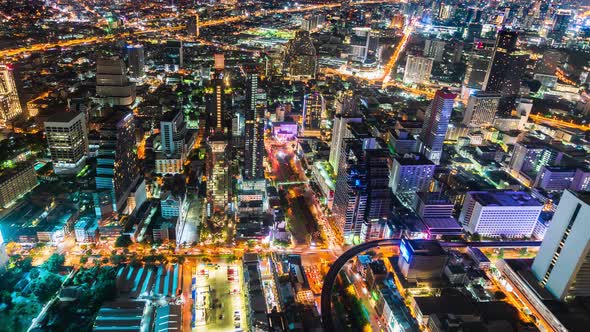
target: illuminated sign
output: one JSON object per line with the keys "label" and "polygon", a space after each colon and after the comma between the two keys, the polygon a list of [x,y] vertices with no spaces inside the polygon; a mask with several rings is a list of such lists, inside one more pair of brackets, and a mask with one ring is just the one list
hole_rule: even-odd
{"label": "illuminated sign", "polygon": [[401,244],[400,245],[400,252],[405,261],[409,263],[410,259],[410,249],[406,246],[408,246],[408,244],[406,240],[402,240]]}

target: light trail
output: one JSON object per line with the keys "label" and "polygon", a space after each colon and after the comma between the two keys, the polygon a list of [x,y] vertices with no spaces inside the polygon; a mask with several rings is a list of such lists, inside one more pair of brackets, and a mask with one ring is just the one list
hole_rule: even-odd
{"label": "light trail", "polygon": [[534,122],[541,123],[545,123],[557,126],[559,126],[587,131],[590,130],[590,126],[586,125],[582,125],[571,122],[560,120],[555,119],[547,118],[543,116],[531,114],[530,116],[529,114],[529,119],[533,120]]}

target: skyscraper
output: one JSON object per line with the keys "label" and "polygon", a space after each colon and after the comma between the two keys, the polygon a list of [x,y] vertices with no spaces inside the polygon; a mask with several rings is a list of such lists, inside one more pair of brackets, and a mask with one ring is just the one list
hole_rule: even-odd
{"label": "skyscraper", "polygon": [[213,93],[210,97],[208,103],[209,124],[208,124],[210,132],[220,133],[224,133],[228,126],[228,121],[226,118],[224,100],[224,58],[223,54],[215,54],[214,59],[215,63],[213,75],[211,82],[213,89]]}
{"label": "skyscraper", "polygon": [[422,130],[419,138],[420,152],[437,165],[440,161],[444,140],[448,128],[449,120],[453,109],[454,99],[457,96],[445,88],[437,91],[426,112]]}
{"label": "skyscraper", "polygon": [[364,162],[364,154],[361,147],[356,140],[351,139],[344,140],[344,145],[338,167],[338,175],[336,179],[333,209],[334,219],[337,226],[342,232],[346,243],[352,243],[355,237],[364,239],[363,229],[366,233],[365,217],[367,198],[367,172]]}
{"label": "skyscraper", "polygon": [[264,133],[263,108],[257,103],[258,87],[258,73],[255,67],[248,69],[246,73],[247,77],[246,102],[245,125],[245,141],[244,158],[245,162],[244,169],[244,180],[260,179],[264,178],[263,160],[264,150],[264,143],[263,139]]}
{"label": "skyscraper", "polygon": [[391,168],[391,175],[389,184],[393,193],[400,195],[412,193],[427,191],[434,175],[435,166],[434,163],[423,156],[418,154],[410,154],[408,155],[394,158]]}
{"label": "skyscraper", "polygon": [[475,39],[473,43],[472,50],[468,57],[467,66],[463,83],[468,89],[481,90],[486,77],[487,70],[490,63],[495,44],[495,41],[491,40]]}
{"label": "skyscraper", "polygon": [[564,10],[560,9],[555,12],[553,19],[553,28],[549,35],[555,42],[560,43],[566,33],[573,15],[570,10]]}
{"label": "skyscraper", "polygon": [[352,137],[352,133],[348,129],[348,124],[354,122],[358,123],[362,122],[362,117],[358,114],[347,114],[349,115],[341,114],[337,114],[334,119],[330,149],[329,161],[333,168],[336,175],[338,172],[338,166],[343,145],[344,140]]}
{"label": "skyscraper", "polygon": [[336,180],[333,210],[336,224],[340,227],[347,243],[362,242],[368,239],[372,228],[377,228],[379,223],[387,220],[391,211],[391,194],[388,187],[389,173],[388,167],[389,161],[389,155],[387,151],[382,149],[364,149],[362,140],[351,139],[345,139],[339,166],[339,171]]}
{"label": "skyscraper", "polygon": [[303,102],[303,113],[301,127],[301,135],[306,136],[313,136],[320,137],[320,130],[322,122],[322,119],[325,114],[325,110],[326,104],[325,100],[322,94],[318,92],[313,92],[308,94],[304,95]]}
{"label": "skyscraper", "polygon": [[431,58],[419,57],[408,54],[405,68],[403,80],[404,84],[421,83],[427,83],[429,82],[433,64],[433,59]]}
{"label": "skyscraper", "polygon": [[165,51],[164,49],[165,57],[165,69],[168,71],[177,71],[184,66],[183,55],[183,45],[182,41],[176,40],[168,40],[165,45]]}
{"label": "skyscraper", "polygon": [[22,114],[22,107],[19,98],[14,79],[13,70],[12,66],[0,64],[0,121],[4,122],[9,121]]}
{"label": "skyscraper", "polygon": [[564,300],[577,296],[590,296],[590,234],[587,227],[587,222],[590,218],[590,194],[586,192],[575,192],[566,190],[563,194],[538,253],[532,265],[532,272],[544,287],[553,295],[559,299]]}
{"label": "skyscraper", "polygon": [[194,143],[194,135],[187,135],[186,123],[184,119],[184,115],[182,111],[171,111],[164,114],[160,122],[160,149],[156,154],[156,173],[163,174],[173,174],[182,173],[185,161],[188,153]]}
{"label": "skyscraper", "polygon": [[96,85],[96,92],[98,97],[101,97],[105,104],[127,106],[131,105],[135,102],[136,94],[136,87],[134,83],[130,83],[127,77],[126,68],[124,62],[120,59],[99,59],[97,62]]}
{"label": "skyscraper", "polygon": [[145,60],[144,49],[143,45],[137,44],[135,45],[128,45],[127,47],[129,71],[129,76],[134,79],[138,79],[145,76]]}
{"label": "skyscraper", "polygon": [[469,96],[469,97],[462,123],[470,127],[490,126],[493,122],[494,117],[498,109],[501,97],[501,95],[496,93],[490,93],[478,92]]}
{"label": "skyscraper", "polygon": [[[112,211],[106,210],[109,212],[120,211],[123,207],[132,188],[132,187],[139,177],[139,170],[135,148],[136,143],[134,118],[132,113],[116,112],[103,122],[99,131],[100,137],[100,143],[97,155],[96,178],[96,189],[100,192],[109,193]],[[97,210],[97,215],[102,215],[101,211]]]}
{"label": "skyscraper", "polygon": [[496,43],[483,85],[483,90],[487,92],[498,92],[505,96],[515,95],[519,92],[521,80],[526,66],[526,62],[528,59],[528,55],[517,51],[517,47],[518,32],[504,29],[499,31],[496,39]]}
{"label": "skyscraper", "polygon": [[76,174],[84,167],[88,151],[88,134],[85,117],[83,113],[65,112],[50,117],[44,124],[46,137],[55,174]]}
{"label": "skyscraper", "polygon": [[287,44],[285,50],[285,66],[287,69],[289,76],[295,79],[308,79],[315,78],[317,67],[317,62],[316,51],[310,36],[309,31],[298,31],[294,39],[290,40]]}

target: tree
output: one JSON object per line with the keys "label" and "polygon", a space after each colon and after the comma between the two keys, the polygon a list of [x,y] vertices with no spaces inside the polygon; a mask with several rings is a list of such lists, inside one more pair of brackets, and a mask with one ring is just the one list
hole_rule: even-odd
{"label": "tree", "polygon": [[476,232],[471,235],[471,241],[472,241],[476,242],[481,241],[481,235],[478,233]]}
{"label": "tree", "polygon": [[520,248],[519,251],[520,256],[525,256],[527,253],[527,248]]}
{"label": "tree", "polygon": [[127,235],[123,234],[118,237],[115,242],[115,247],[127,247],[132,244],[132,242],[129,235]]}
{"label": "tree", "polygon": [[86,264],[88,261],[89,257],[87,256],[83,256],[81,257],[80,258],[80,264]]}
{"label": "tree", "polygon": [[31,280],[35,279],[39,277],[40,273],[38,269],[34,268],[35,269],[31,269],[29,273],[29,276],[28,276],[30,280]]}
{"label": "tree", "polygon": [[43,265],[43,268],[51,272],[56,273],[60,270],[63,265],[65,261],[65,257],[62,255],[55,253],[54,252],[47,260]]}
{"label": "tree", "polygon": [[32,292],[41,302],[45,302],[51,298],[61,287],[62,279],[57,274],[51,273],[45,273],[42,277],[32,280],[30,287]]}
{"label": "tree", "polygon": [[503,259],[504,257],[504,249],[502,248],[500,248],[498,254],[498,259]]}
{"label": "tree", "polygon": [[502,291],[496,291],[494,294],[495,298],[498,300],[502,300],[506,298],[505,292],[504,294]]}

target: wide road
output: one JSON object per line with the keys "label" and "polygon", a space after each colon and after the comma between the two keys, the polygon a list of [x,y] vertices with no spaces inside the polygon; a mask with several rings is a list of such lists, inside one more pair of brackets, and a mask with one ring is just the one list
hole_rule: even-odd
{"label": "wide road", "polygon": [[[183,30],[186,26],[182,26],[164,27],[152,29],[138,30],[131,32],[120,33],[107,36],[97,36],[47,43],[34,44],[26,47],[22,47],[0,50],[0,58],[20,55],[26,53],[45,51],[59,47],[71,47],[84,45],[95,44],[121,40],[136,36],[152,33]],[[252,16],[259,17],[269,16],[277,14],[293,13],[340,7],[342,3],[330,3],[322,5],[299,6],[292,8],[273,10],[263,10],[256,13]],[[250,19],[251,15],[241,15],[226,18],[202,21],[199,27],[209,27],[234,23]],[[356,6],[362,5],[398,2],[389,0],[390,1],[366,1],[352,4]]]}

